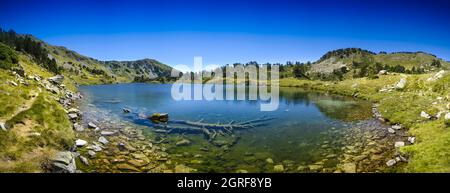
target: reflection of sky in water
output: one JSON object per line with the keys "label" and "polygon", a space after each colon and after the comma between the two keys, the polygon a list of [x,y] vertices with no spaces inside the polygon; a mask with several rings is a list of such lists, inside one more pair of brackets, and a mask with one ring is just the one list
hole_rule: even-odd
{"label": "reflection of sky in water", "polygon": [[306,91],[298,88],[280,88],[280,104],[278,110],[267,112],[260,112],[260,101],[193,101],[176,101],[171,98],[170,85],[152,84],[120,84],[118,85],[107,85],[85,86],[81,87],[82,92],[90,102],[99,108],[107,110],[120,116],[125,120],[135,121],[137,114],[124,114],[121,109],[125,107],[149,115],[154,112],[168,112],[171,120],[189,120],[196,121],[201,119],[205,122],[220,123],[227,123],[232,120],[239,121],[245,121],[266,116],[275,117],[265,126],[256,128],[242,134],[242,138],[229,154],[229,159],[240,159],[244,152],[262,152],[266,155],[276,158],[300,161],[307,161],[312,159],[314,151],[310,145],[320,141],[320,133],[333,127],[340,128],[344,122],[361,119],[368,119],[371,115],[369,102],[357,101],[343,97]]}

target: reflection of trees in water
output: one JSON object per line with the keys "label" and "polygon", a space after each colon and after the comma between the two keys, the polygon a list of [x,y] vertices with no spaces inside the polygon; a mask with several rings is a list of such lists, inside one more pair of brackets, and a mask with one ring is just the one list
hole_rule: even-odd
{"label": "reflection of trees in water", "polygon": [[287,104],[300,104],[309,105],[312,103],[324,114],[328,117],[334,119],[345,121],[352,121],[368,119],[372,116],[371,108],[371,104],[369,102],[356,100],[351,98],[342,96],[325,94],[326,93],[314,92],[306,91],[302,89],[292,88],[288,88],[280,90],[280,95],[281,101],[283,101]]}

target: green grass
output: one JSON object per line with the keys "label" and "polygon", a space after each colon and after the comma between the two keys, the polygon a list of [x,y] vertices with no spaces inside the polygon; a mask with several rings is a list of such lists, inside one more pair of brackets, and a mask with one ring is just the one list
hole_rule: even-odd
{"label": "green grass", "polygon": [[[410,160],[405,168],[404,172],[450,172],[450,128],[444,122],[442,117],[438,120],[426,120],[420,117],[420,112],[424,111],[431,115],[435,115],[440,111],[449,111],[445,106],[449,104],[450,96],[450,75],[448,72],[445,77],[435,82],[430,82],[426,79],[435,74],[413,75],[407,76],[407,85],[405,89],[400,91],[384,92],[377,92],[386,85],[393,85],[398,82],[403,75],[398,74],[381,76],[377,79],[370,79],[364,78],[354,79],[350,79],[338,82],[333,82],[301,80],[290,78],[280,80],[280,85],[290,87],[305,87],[311,89],[324,91],[344,95],[355,96],[375,102],[379,104],[379,109],[383,116],[388,119],[391,123],[399,123],[404,125],[409,128],[409,135],[417,137],[417,143],[400,149],[410,156]],[[442,97],[442,100],[437,100],[437,97]]]}

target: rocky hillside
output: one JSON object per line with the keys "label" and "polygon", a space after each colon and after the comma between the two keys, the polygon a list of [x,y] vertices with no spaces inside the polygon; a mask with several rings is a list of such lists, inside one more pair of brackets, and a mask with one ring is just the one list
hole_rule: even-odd
{"label": "rocky hillside", "polygon": [[346,49],[340,49],[328,52],[317,61],[311,65],[309,72],[314,75],[321,76],[335,75],[343,78],[348,77],[368,77],[376,75],[379,71],[384,70],[390,72],[394,72],[412,74],[421,74],[434,71],[441,69],[450,69],[450,63],[438,58],[434,55],[422,52],[404,52],[388,53],[384,52],[376,53],[358,48],[348,48]]}
{"label": "rocky hillside", "polygon": [[[25,35],[17,34],[12,31],[7,31],[0,30],[0,41],[24,55],[28,57],[32,60],[55,74],[61,74],[72,80],[77,84],[88,84],[111,83],[125,82],[142,81],[164,81],[170,78],[171,67],[153,59],[146,59],[134,61],[100,61],[96,59],[85,56],[61,46],[54,46],[49,44],[30,35]],[[50,63],[51,67],[47,67]]]}

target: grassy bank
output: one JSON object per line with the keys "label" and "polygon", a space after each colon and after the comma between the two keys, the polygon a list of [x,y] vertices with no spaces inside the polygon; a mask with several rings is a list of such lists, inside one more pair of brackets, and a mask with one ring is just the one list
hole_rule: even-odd
{"label": "grassy bank", "polygon": [[[450,130],[444,123],[443,115],[438,119],[425,119],[420,116],[422,111],[434,116],[441,112],[448,112],[449,108],[450,80],[450,74],[447,73],[443,78],[433,81],[427,80],[435,74],[413,75],[395,74],[387,75],[383,75],[376,79],[361,78],[357,79],[352,79],[336,82],[301,80],[293,78],[288,78],[280,80],[280,86],[287,87],[301,87],[338,94],[352,96],[369,100],[379,104],[379,109],[383,117],[387,119],[392,124],[400,123],[409,129],[409,134],[417,138],[417,142],[413,145],[408,146],[401,148],[401,151],[410,156],[410,160],[408,164],[405,168],[405,172],[450,172]],[[403,78],[407,80],[406,86],[402,89],[393,89],[390,91],[379,92],[384,88],[388,88],[398,83]]]}

